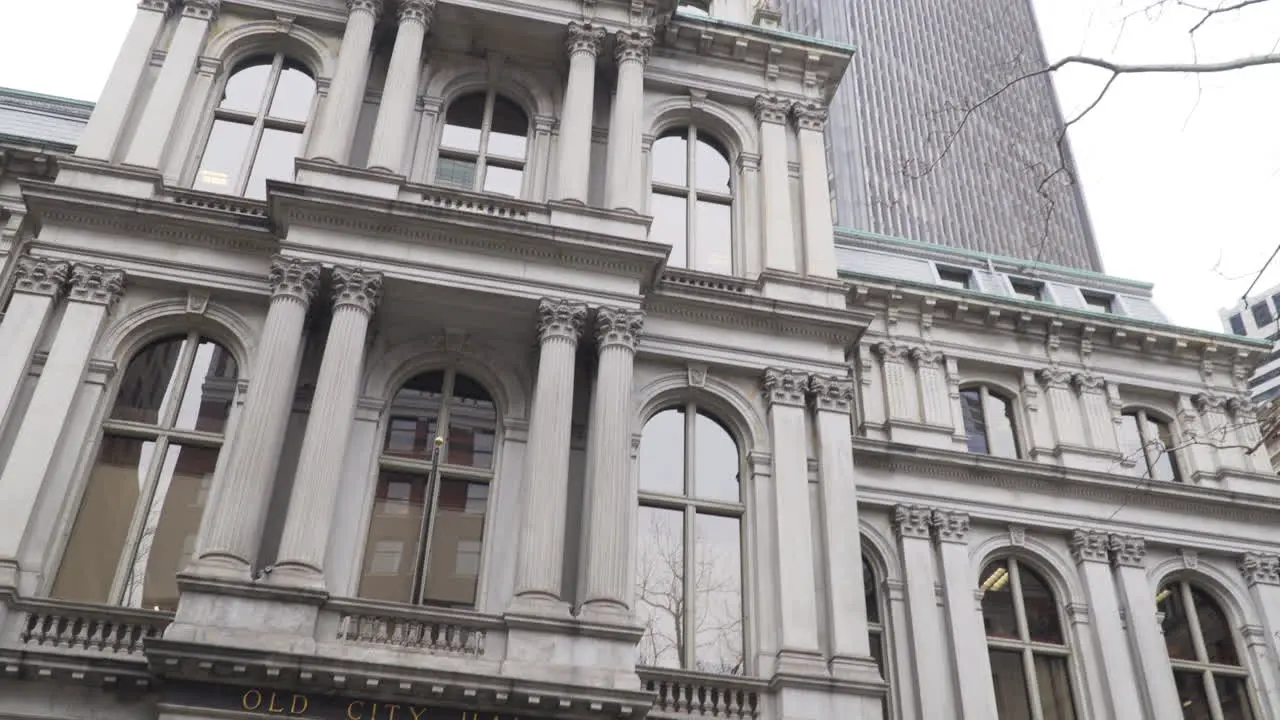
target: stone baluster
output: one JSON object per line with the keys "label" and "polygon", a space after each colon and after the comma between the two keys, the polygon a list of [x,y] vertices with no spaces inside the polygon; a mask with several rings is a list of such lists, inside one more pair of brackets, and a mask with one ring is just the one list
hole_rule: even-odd
{"label": "stone baluster", "polygon": [[197,544],[197,572],[244,580],[250,576],[255,565],[267,509],[278,468],[280,450],[295,396],[305,320],[320,277],[321,265],[276,255],[272,260],[269,278],[272,295],[243,408],[238,419],[226,462],[216,480]]}
{"label": "stone baluster", "polygon": [[530,422],[522,504],[522,520],[517,560],[516,595],[511,608],[518,612],[547,612],[567,615],[568,607],[561,596],[568,489],[568,473],[576,351],[587,309],[583,304],[556,299],[542,299],[538,305],[540,354]]}
{"label": "stone baluster", "polygon": [[899,540],[906,596],[910,637],[902,640],[912,643],[910,655],[914,661],[916,701],[922,718],[943,718],[953,716],[948,710],[949,660],[938,650],[940,638],[944,637],[938,610],[933,569],[934,561],[930,540],[931,534],[932,510],[926,507],[899,505],[894,508],[893,526]]}
{"label": "stone baluster", "polygon": [[1038,370],[1037,376],[1045,388],[1045,398],[1048,405],[1049,414],[1056,431],[1056,444],[1082,448],[1085,444],[1078,402],[1070,388],[1072,372],[1056,365]]}
{"label": "stone baluster", "polygon": [[790,109],[788,102],[773,95],[762,95],[755,98],[754,109],[760,130],[761,179],[763,200],[761,204],[765,265],[768,269],[797,272],[797,255],[788,164],[787,116]]}
{"label": "stone baluster", "polygon": [[[607,179],[605,189],[605,201],[608,208],[640,213],[642,206],[641,189],[647,186],[642,175],[644,120],[644,71],[653,43],[653,38],[649,30],[628,30],[615,33],[616,46],[615,55],[618,72],[606,150],[607,160]],[[561,139],[565,136],[562,128]]]}
{"label": "stone baluster", "polygon": [[1071,552],[1084,582],[1093,632],[1101,663],[1101,681],[1106,693],[1103,700],[1108,710],[1108,716],[1118,718],[1143,718],[1144,712],[1133,671],[1133,663],[1120,613],[1116,585],[1109,564],[1109,537],[1106,533],[1084,530],[1074,530],[1070,538]]}
{"label": "stone baluster", "polygon": [[368,167],[398,175],[405,173],[404,162],[408,156],[407,147],[419,81],[424,39],[430,27],[437,0],[400,0],[397,31],[389,66],[382,93],[369,153]]}
{"label": "stone baluster", "polygon": [[4,428],[27,372],[39,338],[44,329],[53,308],[65,291],[71,268],[70,263],[40,257],[24,256],[17,259],[13,292],[0,325],[0,387],[0,432]]}
{"label": "stone baluster", "polygon": [[828,117],[828,111],[824,104],[813,101],[803,101],[795,104],[792,109],[797,127],[801,173],[802,214],[804,227],[804,273],[809,276],[832,278],[837,276],[833,219],[825,140],[823,129]]}
{"label": "stone baluster", "polygon": [[316,588],[324,587],[325,555],[347,450],[348,439],[352,431],[370,321],[381,294],[382,274],[338,266],[332,273],[333,311],[297,468],[295,472],[285,524],[271,581],[277,584],[293,584]]}
{"label": "stone baluster", "polygon": [[1108,536],[1108,550],[1119,592],[1120,604],[1124,614],[1130,643],[1136,656],[1137,683],[1144,693],[1153,718],[1176,718],[1181,716],[1182,710],[1169,663],[1162,627],[1157,617],[1157,607],[1154,601],[1156,589],[1151,586],[1144,567],[1145,543],[1142,538],[1112,534]]}
{"label": "stone baluster", "polygon": [[1273,715],[1280,713],[1280,555],[1249,552],[1239,559],[1239,567],[1248,588],[1250,597],[1262,620],[1261,636],[1251,649],[1257,660],[1257,667],[1262,668],[1262,676],[1258,678],[1258,689]]}
{"label": "stone baluster", "polygon": [[605,31],[588,23],[571,22],[568,27],[567,45],[569,56],[569,70],[557,144],[558,198],[586,205],[588,197],[597,58],[600,53]]}
{"label": "stone baluster", "polygon": [[343,165],[348,162],[356,125],[364,98],[368,73],[371,43],[378,17],[382,10],[383,0],[347,0],[348,16],[339,52],[337,64],[322,108],[317,130],[312,136],[310,158]]}

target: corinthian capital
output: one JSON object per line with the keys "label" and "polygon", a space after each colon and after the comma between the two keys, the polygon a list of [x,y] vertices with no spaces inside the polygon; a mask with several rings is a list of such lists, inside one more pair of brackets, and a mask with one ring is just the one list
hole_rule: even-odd
{"label": "corinthian capital", "polygon": [[220,0],[183,0],[182,16],[187,17],[191,17],[212,22],[216,18],[219,8]]}
{"label": "corinthian capital", "polygon": [[621,345],[633,351],[643,328],[644,312],[637,310],[602,307],[597,311],[596,332],[596,338],[600,351],[611,345]]}
{"label": "corinthian capital", "polygon": [[274,298],[287,297],[301,302],[305,305],[310,303],[315,294],[321,273],[321,266],[317,263],[306,262],[276,255],[272,260],[268,280]]}
{"label": "corinthian capital", "polygon": [[574,21],[569,23],[567,28],[566,45],[570,58],[581,53],[589,55],[594,58],[598,56],[602,48],[602,44],[606,33],[603,28],[589,24]]}
{"label": "corinthian capital", "polygon": [[828,111],[826,105],[817,101],[808,100],[795,103],[792,110],[798,130],[807,130],[822,131],[828,118]]}
{"label": "corinthian capital", "polygon": [[373,313],[380,299],[383,281],[383,274],[351,268],[335,267],[332,278],[334,308],[345,306],[355,307],[369,314]]}
{"label": "corinthian capital", "polygon": [[809,388],[813,405],[817,410],[847,413],[852,409],[854,396],[854,385],[852,379],[837,376],[815,375],[810,378]]}
{"label": "corinthian capital", "polygon": [[951,511],[933,510],[929,519],[934,538],[938,542],[944,542],[965,543],[970,526],[970,519],[967,513]]}
{"label": "corinthian capital", "polygon": [[893,524],[894,530],[900,537],[929,539],[932,517],[932,511],[926,507],[911,505],[898,505],[894,507]]}
{"label": "corinthian capital", "polygon": [[1200,413],[1221,412],[1225,411],[1227,398],[1223,396],[1211,393],[1200,393],[1192,397],[1196,407]]}
{"label": "corinthian capital", "polygon": [[46,295],[57,299],[63,293],[71,271],[70,263],[41,257],[23,256],[18,259],[15,272],[15,291],[24,293]]}
{"label": "corinthian capital", "polygon": [[103,304],[111,308],[119,299],[124,289],[125,275],[123,270],[109,268],[99,265],[77,265],[72,269],[69,298],[81,302]]}
{"label": "corinthian capital", "polygon": [[1086,372],[1075,373],[1072,377],[1072,381],[1079,393],[1092,393],[1096,394],[1104,392],[1105,386],[1105,378],[1098,375]]}
{"label": "corinthian capital", "polygon": [[370,12],[377,18],[381,15],[383,8],[383,0],[347,0],[347,5],[349,14],[353,14],[358,11]]}
{"label": "corinthian capital", "polygon": [[647,30],[626,30],[615,33],[616,46],[615,51],[615,61],[620,65],[629,62],[647,63],[653,44],[653,35]]}
{"label": "corinthian capital", "polygon": [[930,368],[939,366],[945,358],[941,352],[924,347],[914,347],[909,350],[909,357],[915,362],[918,367],[925,368]]}
{"label": "corinthian capital", "polygon": [[803,407],[805,402],[809,379],[809,375],[799,371],[776,368],[768,368],[765,372],[762,383],[769,405],[787,405]]}
{"label": "corinthian capital", "polygon": [[168,14],[172,7],[172,0],[140,0],[137,7],[144,10],[149,10]]}
{"label": "corinthian capital", "polygon": [[1257,584],[1280,585],[1280,556],[1273,554],[1246,553],[1239,562],[1240,569],[1248,585],[1252,586]]}
{"label": "corinthian capital", "polygon": [[908,346],[893,342],[881,342],[875,344],[872,349],[885,362],[889,362],[904,363],[909,355],[912,348]]}
{"label": "corinthian capital", "polygon": [[539,301],[538,312],[538,329],[541,342],[554,338],[567,339],[574,343],[579,338],[587,312],[587,305],[558,299],[546,298]]}
{"label": "corinthian capital", "polygon": [[758,122],[765,123],[785,124],[790,106],[789,102],[775,95],[760,95],[755,98],[754,105],[754,111]]}
{"label": "corinthian capital", "polygon": [[1069,541],[1070,548],[1073,559],[1078,564],[1088,561],[1107,563],[1109,558],[1108,548],[1109,544],[1109,536],[1105,533],[1101,532],[1077,529],[1073,531]]}
{"label": "corinthian capital", "polygon": [[437,0],[401,0],[397,13],[398,22],[402,24],[410,22],[419,22],[426,28],[430,28],[436,6]]}
{"label": "corinthian capital", "polygon": [[1113,534],[1108,537],[1108,547],[1112,564],[1118,567],[1143,567],[1145,559],[1145,541],[1141,537]]}
{"label": "corinthian capital", "polygon": [[1038,378],[1047,388],[1056,389],[1067,389],[1072,379],[1072,372],[1063,368],[1056,366],[1051,366],[1039,370],[1036,374]]}

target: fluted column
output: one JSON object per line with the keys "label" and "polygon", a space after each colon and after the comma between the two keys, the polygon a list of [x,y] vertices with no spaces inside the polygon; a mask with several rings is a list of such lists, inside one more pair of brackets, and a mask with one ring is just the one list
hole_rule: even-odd
{"label": "fluted column", "polygon": [[568,486],[568,473],[576,350],[587,309],[583,304],[556,299],[542,299],[538,307],[540,347],[539,364],[530,420],[528,447],[525,464],[521,530],[517,562],[516,597],[512,605],[514,610],[567,612],[567,606],[561,597]]}
{"label": "fluted column", "polygon": [[644,68],[654,41],[648,30],[629,30],[616,33],[615,59],[617,64],[617,79],[612,108],[606,153],[607,159],[606,206],[611,209],[626,210],[639,213],[642,207],[641,190],[646,184],[642,175],[642,158],[644,103]]}
{"label": "fluted column", "polygon": [[570,58],[568,76],[557,144],[558,158],[556,169],[559,184],[557,190],[559,199],[587,204],[588,196],[597,57],[605,34],[603,28],[572,21],[568,27],[567,45]]}
{"label": "fluted column", "polygon": [[0,586],[5,584],[5,565],[16,570],[18,552],[41,487],[58,448],[59,439],[87,370],[98,335],[109,313],[123,293],[125,275],[123,271],[96,265],[75,265],[72,271],[67,304],[25,415],[22,419],[6,464],[0,475]]}
{"label": "fluted column", "polygon": [[1045,395],[1053,425],[1056,430],[1056,444],[1083,447],[1085,443],[1079,405],[1070,388],[1073,373],[1056,365],[1038,370],[1038,377],[1045,388]]}
{"label": "fluted column", "polygon": [[332,272],[333,312],[303,441],[272,581],[281,584],[299,584],[312,587],[324,587],[324,561],[333,514],[354,419],[369,323],[381,293],[383,275],[339,266]]}
{"label": "fluted column", "polygon": [[1247,553],[1239,560],[1239,567],[1249,590],[1249,594],[1262,619],[1262,636],[1250,644],[1262,674],[1257,683],[1258,688],[1273,714],[1280,713],[1280,554]]}
{"label": "fluted column", "polygon": [[811,100],[794,104],[793,111],[797,128],[801,171],[802,215],[804,222],[804,271],[807,276],[833,278],[837,277],[830,185],[828,177],[827,157],[823,129],[829,115],[825,105]]}
{"label": "fluted column", "polygon": [[631,413],[634,356],[644,317],[642,311],[604,307],[597,312],[596,333],[599,354],[589,434],[588,481],[591,485],[589,490],[588,527],[583,614],[614,620],[628,620],[632,612],[633,579],[629,572],[634,539],[637,492],[630,469]]}
{"label": "fluted column", "polygon": [[296,392],[297,370],[302,349],[305,318],[320,276],[320,265],[280,256],[272,259],[269,281],[273,294],[250,378],[249,390],[239,417],[227,461],[216,482],[211,502],[201,527],[197,563],[199,571],[241,578],[247,577],[256,561],[265,515],[278,468],[280,449]]}
{"label": "fluted column", "polygon": [[76,155],[109,162],[113,157],[130,110],[171,6],[171,0],[141,0],[126,36],[87,124],[79,139]]}
{"label": "fluted column", "polygon": [[70,274],[70,263],[31,256],[17,258],[13,292],[3,319],[0,323],[0,431],[2,431],[11,412],[23,379],[27,372],[38,341],[53,307],[63,293]]}
{"label": "fluted column", "polygon": [[1108,536],[1108,550],[1119,592],[1121,606],[1125,614],[1129,640],[1136,658],[1137,678],[1153,718],[1158,719],[1181,717],[1182,710],[1167,651],[1154,600],[1156,589],[1150,584],[1144,567],[1145,543],[1141,537],[1114,535]]}
{"label": "fluted column", "polygon": [[435,10],[436,0],[401,0],[398,12],[398,23],[393,51],[384,85],[369,154],[368,167],[400,175],[404,173],[409,135],[419,81],[423,43]]}
{"label": "fluted column", "polygon": [[338,164],[347,163],[366,86],[371,45],[374,29],[384,0],[346,0],[349,12],[334,74],[331,80],[327,97],[322,106],[322,114],[311,147],[310,157]]}
{"label": "fluted column", "polygon": [[125,159],[127,164],[154,169],[159,168],[189,85],[192,81],[197,61],[209,28],[217,14],[220,0],[184,0],[181,17],[172,35],[161,70],[151,88],[149,97],[138,122]]}
{"label": "fluted column", "polygon": [[951,663],[954,667],[961,711],[957,716],[963,720],[985,720],[996,716],[995,694],[984,628],[974,606],[975,580],[971,573],[967,540],[970,525],[969,516],[961,512],[933,510],[929,519],[934,541],[937,545],[939,565],[945,601],[945,614],[950,635]]}
{"label": "fluted column", "polygon": [[761,206],[766,269],[797,272],[797,249],[795,243],[795,227],[792,214],[792,200],[788,162],[787,119],[790,104],[776,96],[762,95],[755,98],[754,109],[760,128],[761,177],[763,202]]}
{"label": "fluted column", "polygon": [[1070,538],[1071,551],[1085,585],[1088,600],[1090,617],[1101,662],[1100,673],[1102,683],[1106,690],[1105,701],[1109,717],[1138,719],[1145,717],[1134,673],[1134,667],[1120,613],[1115,583],[1109,564],[1109,536],[1101,532],[1075,529]]}
{"label": "fluted column", "polygon": [[909,351],[909,355],[916,365],[919,404],[923,421],[929,425],[941,427],[953,428],[952,403],[944,367],[945,358],[941,352],[924,347],[914,347]]}
{"label": "fluted column", "polygon": [[880,342],[872,348],[880,358],[884,381],[886,415],[888,421],[918,421],[920,416],[919,409],[919,396],[907,362],[911,348],[895,342]]}
{"label": "fluted column", "polygon": [[1114,452],[1120,450],[1106,390],[1105,378],[1092,373],[1083,372],[1074,374],[1072,381],[1079,395],[1084,417],[1085,429],[1088,435],[1091,447]]}
{"label": "fluted column", "polygon": [[920,710],[919,717],[926,719],[951,717],[947,695],[944,689],[948,687],[947,659],[938,651],[939,641],[943,636],[936,600],[932,550],[930,543],[931,510],[927,507],[900,505],[894,508],[893,526],[899,541],[909,619],[911,651],[910,655],[914,661],[916,701]]}

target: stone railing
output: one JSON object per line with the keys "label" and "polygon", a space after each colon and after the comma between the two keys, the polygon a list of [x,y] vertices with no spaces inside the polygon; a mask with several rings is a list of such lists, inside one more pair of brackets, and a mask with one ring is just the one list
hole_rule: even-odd
{"label": "stone railing", "polygon": [[49,600],[25,600],[15,606],[18,645],[27,650],[51,650],[76,653],[102,653],[141,657],[143,642],[149,638],[159,637],[172,620],[171,613],[107,606],[87,605]]}
{"label": "stone railing", "polygon": [[757,719],[760,709],[761,696],[767,692],[768,682],[761,679],[690,672],[641,666],[638,670],[644,689],[657,695],[648,718],[672,718],[678,720],[689,718],[726,718],[732,720]]}
{"label": "stone railing", "polygon": [[470,612],[437,608],[381,606],[372,606],[365,601],[331,600],[326,608],[338,614],[338,624],[336,638],[339,642],[376,646],[389,649],[410,650],[450,656],[479,657],[484,655],[489,632],[502,628],[500,617]]}

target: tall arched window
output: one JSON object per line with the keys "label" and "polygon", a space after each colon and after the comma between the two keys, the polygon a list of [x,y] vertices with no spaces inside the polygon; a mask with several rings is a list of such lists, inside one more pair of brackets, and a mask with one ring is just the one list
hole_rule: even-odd
{"label": "tall arched window", "polygon": [[639,650],[639,662],[644,665],[687,668],[710,673],[743,674],[744,664],[742,517],[744,513],[740,484],[743,457],[730,432],[717,420],[691,403],[657,413],[645,426],[639,450],[638,466],[640,495],[637,576],[637,614],[644,631]]}
{"label": "tall arched window", "polygon": [[1152,479],[1181,483],[1182,477],[1173,452],[1173,436],[1168,423],[1141,409],[1125,410],[1121,417],[1120,436],[1124,457],[1135,462],[1141,474]]}
{"label": "tall arched window", "polygon": [[990,563],[981,575],[982,606],[999,720],[1074,720],[1076,716],[1069,666],[1070,650],[1063,628],[1058,604],[1048,584],[1030,568],[1011,557]]}
{"label": "tall arched window", "polygon": [[1168,653],[1185,718],[1196,720],[1252,720],[1256,717],[1250,697],[1248,672],[1241,659],[1238,639],[1224,610],[1210,595],[1191,583],[1176,581],[1163,586],[1156,597],[1158,611],[1163,614],[1162,622]]}
{"label": "tall arched window", "polygon": [[472,93],[458,98],[451,103],[446,113],[435,171],[435,183],[465,190],[479,191],[517,197],[521,196],[529,133],[529,119],[518,104],[490,89],[486,92]]}
{"label": "tall arched window", "polygon": [[[876,573],[865,555],[862,559],[862,570],[870,650],[871,656],[875,661],[882,677],[887,683],[891,680],[886,663],[886,625],[885,610],[879,590],[880,584]],[[882,702],[883,717],[887,720],[891,717],[890,700],[888,694]]]}
{"label": "tall arched window", "polygon": [[[409,380],[395,395],[389,411],[358,593],[361,597],[406,603],[472,607],[476,604],[484,527],[493,472],[498,409],[488,391],[472,378],[450,369],[426,372]],[[437,466],[432,464],[437,438],[442,439]]]}
{"label": "tall arched window", "polygon": [[732,274],[733,190],[730,155],[723,145],[712,136],[691,125],[666,131],[653,144],[651,158],[652,168],[651,239],[671,244],[670,266],[723,274]]}
{"label": "tall arched window", "polygon": [[196,333],[157,340],[135,355],[124,372],[100,444],[52,591],[54,597],[90,603],[116,603],[149,609],[174,610],[179,596],[174,575],[190,561],[235,394],[238,369],[234,357],[221,345]]}
{"label": "tall arched window", "polygon": [[253,199],[265,199],[267,179],[291,179],[316,90],[316,83],[304,66],[278,53],[251,58],[239,65],[227,78],[193,186],[197,190],[244,196]]}
{"label": "tall arched window", "polygon": [[1003,393],[985,385],[975,385],[961,389],[960,398],[969,452],[1013,458],[1021,457],[1014,418],[1014,402]]}

